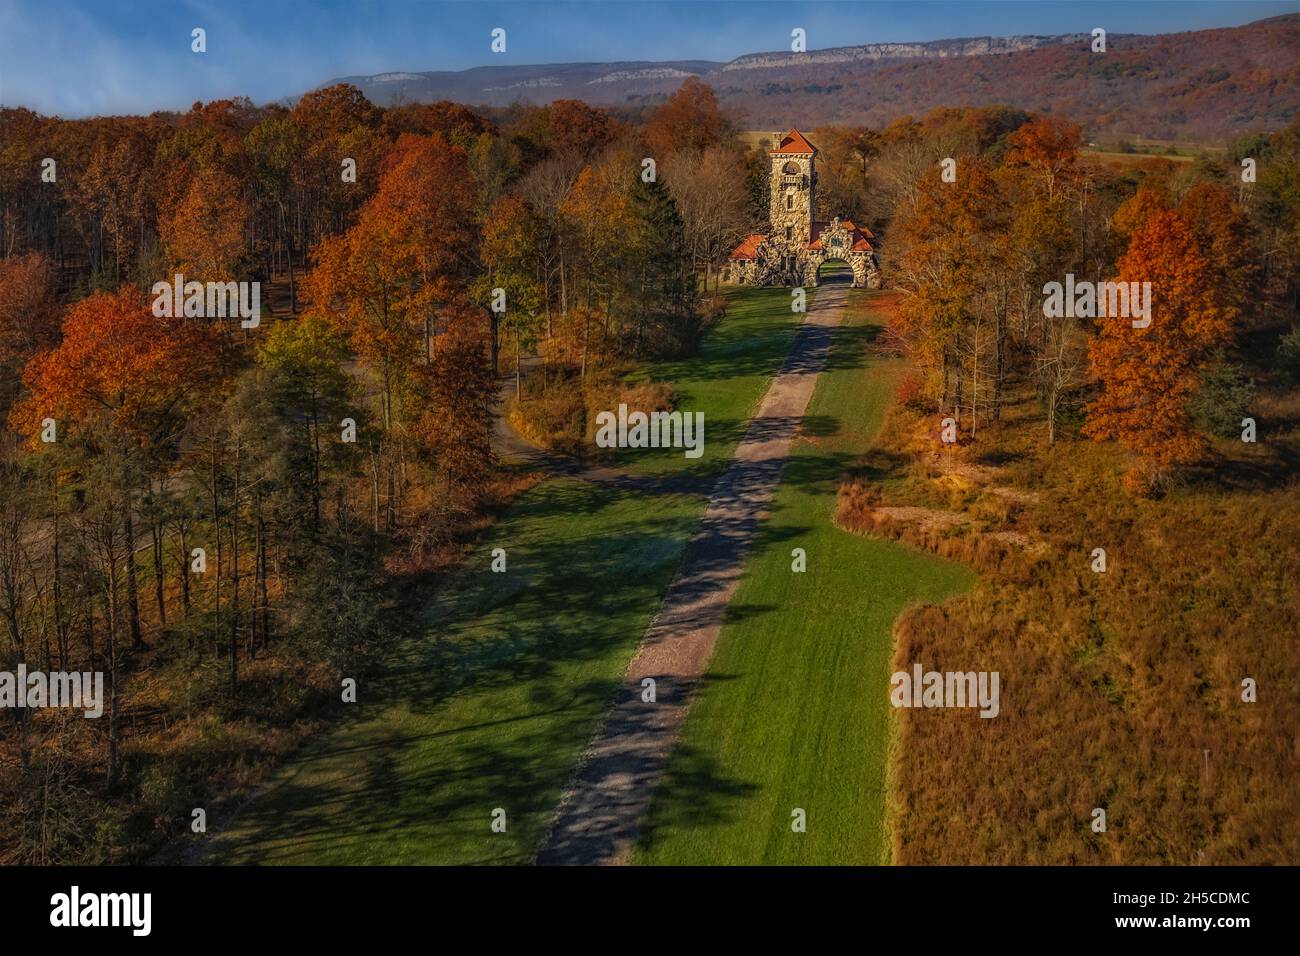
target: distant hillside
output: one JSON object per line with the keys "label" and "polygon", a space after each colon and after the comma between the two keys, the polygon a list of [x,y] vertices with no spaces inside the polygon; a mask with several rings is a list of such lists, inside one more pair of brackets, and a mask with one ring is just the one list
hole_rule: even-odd
{"label": "distant hillside", "polygon": [[1219,141],[1249,130],[1279,128],[1300,111],[1300,13],[1236,27],[1161,35],[1109,35],[1106,54],[1092,54],[1089,35],[992,37],[842,47],[801,53],[751,53],[724,64],[708,61],[624,62],[482,67],[456,72],[389,73],[332,80],[356,84],[378,105],[448,99],[472,105],[504,106],[516,101],[543,102],[574,97],[601,105],[633,107],[660,102],[688,75],[698,75],[716,89],[723,103],[738,113],[745,125],[760,127],[813,126],[829,123],[881,124],[903,114],[921,114],[936,106],[1004,103],[1031,110],[1062,112],[1084,125],[1092,136]]}
{"label": "distant hillside", "polygon": [[479,67],[461,71],[421,72],[393,72],[367,76],[349,76],[331,80],[328,85],[345,81],[360,88],[372,102],[384,106],[405,102],[427,102],[445,99],[472,105],[504,106],[522,99],[539,104],[565,98],[581,99],[606,105],[628,101],[630,91],[638,97],[673,91],[689,75],[709,75],[723,68],[724,63],[692,60],[656,62],[644,61]]}

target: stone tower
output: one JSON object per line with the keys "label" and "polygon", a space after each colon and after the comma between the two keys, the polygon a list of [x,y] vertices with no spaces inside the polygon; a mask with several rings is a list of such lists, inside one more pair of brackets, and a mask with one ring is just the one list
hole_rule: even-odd
{"label": "stone tower", "polygon": [[820,267],[827,261],[841,261],[851,266],[853,287],[879,289],[881,280],[877,264],[873,232],[841,217],[819,221],[813,219],[817,175],[815,167],[816,148],[796,129],[790,130],[770,152],[770,183],[769,232],[748,234],[731,253],[722,274],[723,281],[743,285],[817,286]]}
{"label": "stone tower", "polygon": [[793,254],[801,255],[811,241],[812,223],[816,182],[815,158],[816,150],[796,129],[785,135],[770,155],[771,168],[770,185],[771,192],[769,214],[771,229],[768,237],[774,245],[788,245]]}

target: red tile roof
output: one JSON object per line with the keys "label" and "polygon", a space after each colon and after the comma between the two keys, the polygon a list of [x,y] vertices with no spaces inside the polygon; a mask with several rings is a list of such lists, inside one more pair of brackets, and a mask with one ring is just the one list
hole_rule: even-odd
{"label": "red tile roof", "polygon": [[[875,248],[870,241],[873,236],[870,231],[856,226],[851,220],[841,220],[840,224],[848,232],[850,239],[850,247],[848,251],[873,252]],[[808,246],[809,250],[822,250],[821,234],[832,225],[832,221],[814,221],[812,225],[810,239]]]}
{"label": "red tile roof", "polygon": [[757,251],[759,246],[766,238],[766,234],[751,234],[742,241],[730,255],[728,259],[737,260],[752,260],[757,258]]}
{"label": "red tile roof", "polygon": [[777,148],[770,152],[776,153],[809,154],[816,153],[816,148],[796,129],[791,129],[781,140]]}

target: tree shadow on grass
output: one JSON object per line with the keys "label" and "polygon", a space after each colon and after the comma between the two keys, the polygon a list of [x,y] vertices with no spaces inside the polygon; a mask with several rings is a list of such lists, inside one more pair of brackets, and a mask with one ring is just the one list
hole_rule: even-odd
{"label": "tree shadow on grass", "polygon": [[[475,859],[526,863],[585,743],[619,687],[619,660],[633,651],[699,517],[696,509],[676,507],[666,511],[621,505],[588,534],[572,516],[614,504],[615,491],[575,483],[548,487],[522,503],[509,524],[508,572],[496,575],[484,565],[464,570],[435,597],[421,636],[400,643],[383,672],[364,682],[355,717],[303,753],[238,818],[216,856],[241,862],[462,862]],[[499,806],[508,813],[507,835],[491,833],[490,811]]]}
{"label": "tree shadow on grass", "polygon": [[[733,824],[738,818],[739,808],[761,790],[761,785],[725,774],[717,759],[705,750],[679,742],[672,755],[667,772],[656,792],[649,811],[642,823],[637,848],[642,852],[652,852],[662,840],[684,831],[700,832]],[[726,679],[720,675],[711,680]]]}
{"label": "tree shadow on grass", "polygon": [[[552,708],[420,733],[388,732],[381,724],[361,728],[362,741],[338,741],[316,748],[297,771],[244,811],[222,862],[255,863],[312,863],[323,859],[353,863],[468,862],[484,854],[484,862],[527,863],[573,766],[559,755],[576,751],[612,695],[614,681],[592,681],[573,689],[569,700]],[[492,832],[493,810],[503,809],[508,829],[503,835]]]}

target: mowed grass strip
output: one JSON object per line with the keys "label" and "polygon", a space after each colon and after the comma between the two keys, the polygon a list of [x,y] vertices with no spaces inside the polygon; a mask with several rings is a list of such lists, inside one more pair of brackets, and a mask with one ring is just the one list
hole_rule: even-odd
{"label": "mowed grass strip", "polygon": [[[885,771],[890,729],[888,693],[893,621],[911,603],[940,601],[970,585],[970,571],[892,542],[854,536],[832,526],[838,482],[853,461],[869,448],[893,391],[901,363],[866,358],[864,348],[883,320],[870,293],[855,292],[807,414],[804,434],[797,442],[765,526],[728,613],[708,676],[692,707],[633,859],[643,864],[876,864],[884,861]],[[807,572],[791,572],[793,548],[807,552]],[[791,832],[794,808],[807,812],[807,833]]]}
{"label": "mowed grass strip", "polygon": [[[700,496],[640,494],[558,478],[535,487],[506,512],[468,566],[431,602],[426,633],[401,645],[383,676],[361,685],[355,714],[277,772],[270,783],[217,838],[208,860],[230,863],[303,864],[409,864],[528,863],[534,856],[543,831],[654,612],[706,505]],[[797,322],[786,290],[743,290],[720,325],[709,333],[699,357],[653,367],[655,379],[674,378],[690,408],[706,411],[706,462],[727,460],[786,352]],[[645,467],[651,474],[692,465],[678,449]],[[507,572],[489,572],[494,547],[507,550]],[[491,812],[506,810],[506,832],[491,832]]]}
{"label": "mowed grass strip", "polygon": [[751,417],[755,414],[771,380],[785,358],[804,315],[791,310],[791,290],[784,288],[750,288],[728,290],[728,314],[708,333],[697,355],[653,364],[632,378],[671,382],[678,396],[677,409],[685,413],[704,412],[705,438],[703,454],[697,459],[685,459],[682,449],[628,449],[619,454],[619,464],[639,474],[681,474],[716,477],[724,473]]}

